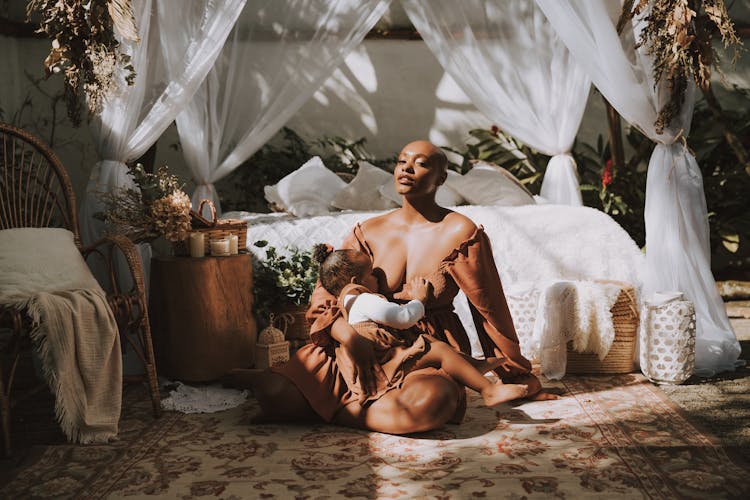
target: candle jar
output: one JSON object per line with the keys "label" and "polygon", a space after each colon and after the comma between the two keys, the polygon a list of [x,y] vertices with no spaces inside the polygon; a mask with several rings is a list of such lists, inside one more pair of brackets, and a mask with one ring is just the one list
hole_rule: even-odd
{"label": "candle jar", "polygon": [[210,251],[212,256],[226,256],[230,255],[229,250],[230,248],[229,243],[229,239],[225,238],[220,239],[215,239],[210,241]]}
{"label": "candle jar", "polygon": [[190,256],[198,258],[205,256],[205,234],[200,232],[193,232],[189,234],[189,246]]}
{"label": "candle jar", "polygon": [[238,253],[238,243],[239,239],[237,235],[230,235],[228,239],[229,239],[229,254],[232,255],[237,255]]}
{"label": "candle jar", "polygon": [[641,371],[651,381],[658,384],[681,384],[689,378],[694,371],[696,321],[693,303],[685,299],[679,294],[657,294],[644,303],[640,336],[640,357]]}

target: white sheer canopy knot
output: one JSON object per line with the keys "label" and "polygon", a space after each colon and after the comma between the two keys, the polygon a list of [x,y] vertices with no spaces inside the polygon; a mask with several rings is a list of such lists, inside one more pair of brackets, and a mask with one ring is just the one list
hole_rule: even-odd
{"label": "white sheer canopy knot", "polygon": [[[401,0],[410,19],[440,63],[481,112],[505,131],[536,150],[549,155],[570,151],[581,121],[589,95],[590,79],[580,63],[576,60],[533,0],[507,0],[500,2],[477,0]],[[554,203],[582,205],[575,165],[570,158],[557,158],[548,167],[543,181],[547,191],[541,195]]]}
{"label": "white sheer canopy knot", "polygon": [[575,206],[583,206],[582,198],[579,186],[579,180],[576,163],[573,157],[568,153],[561,153],[553,156],[550,160],[548,164],[540,191],[540,195],[551,203]]}

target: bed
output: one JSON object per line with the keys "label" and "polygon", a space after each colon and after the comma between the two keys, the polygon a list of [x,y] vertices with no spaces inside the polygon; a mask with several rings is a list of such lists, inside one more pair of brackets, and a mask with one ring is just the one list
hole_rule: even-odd
{"label": "bed", "polygon": [[[455,211],[462,213],[484,228],[492,244],[493,253],[517,329],[523,350],[527,350],[530,332],[528,322],[516,317],[525,297],[552,282],[563,280],[587,281],[605,279],[632,283],[637,291],[641,288],[644,256],[627,232],[610,217],[593,208],[540,204],[518,206],[495,206],[469,205],[453,207]],[[356,223],[386,212],[382,210],[366,211],[347,210],[321,215],[300,217],[285,213],[262,214],[243,212],[227,212],[223,217],[248,221],[247,247],[256,259],[264,259],[265,251],[253,245],[255,241],[264,240],[281,251],[289,247],[309,248],[316,243],[326,242],[338,247]],[[481,353],[477,342],[466,298],[460,293],[454,305],[473,342],[473,354]]]}

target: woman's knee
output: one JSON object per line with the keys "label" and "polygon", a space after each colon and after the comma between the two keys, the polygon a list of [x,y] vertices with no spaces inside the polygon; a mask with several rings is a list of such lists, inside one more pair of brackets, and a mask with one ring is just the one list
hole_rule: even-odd
{"label": "woman's knee", "polygon": [[268,371],[264,371],[263,375],[259,376],[252,388],[254,394],[265,416],[280,420],[305,421],[319,418],[312,409],[304,396],[295,385],[284,376]]}
{"label": "woman's knee", "polygon": [[457,409],[460,397],[460,387],[454,382],[444,377],[435,375],[415,375],[406,381],[399,395],[399,403],[411,417],[413,422],[423,430],[438,428],[448,422],[455,413]]}

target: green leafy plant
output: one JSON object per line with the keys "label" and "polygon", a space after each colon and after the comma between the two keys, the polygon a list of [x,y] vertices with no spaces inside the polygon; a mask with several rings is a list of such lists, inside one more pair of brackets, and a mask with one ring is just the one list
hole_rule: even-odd
{"label": "green leafy plant", "polygon": [[629,128],[626,134],[626,140],[633,146],[635,153],[624,166],[616,169],[611,160],[609,144],[599,135],[595,146],[577,140],[573,148],[572,154],[579,168],[580,184],[584,205],[597,208],[608,214],[620,224],[640,247],[645,246],[645,226],[644,215],[646,174],[643,153],[638,152],[645,150],[645,154],[649,154],[654,145],[634,128]]}
{"label": "green leafy plant", "polygon": [[312,250],[304,250],[294,247],[287,247],[288,255],[279,252],[275,247],[271,246],[264,240],[254,241],[254,247],[265,248],[266,258],[262,260],[258,259],[254,261],[254,288],[256,313],[260,319],[268,318],[271,312],[280,312],[289,307],[302,306],[309,304],[311,296],[316,284],[318,275],[318,267],[312,256]]}
{"label": "green leafy plant", "polygon": [[[696,102],[691,133],[687,140],[695,155],[702,174],[709,218],[712,255],[712,269],[719,278],[736,279],[750,279],[750,178],[730,147],[727,135],[717,128],[713,113],[704,99]],[[750,89],[734,88],[732,94],[736,101],[732,106],[726,106],[723,113],[726,125],[743,143],[745,148],[750,148]]]}
{"label": "green leafy plant", "polygon": [[538,193],[541,185],[542,176],[549,157],[534,150],[501,130],[494,125],[489,129],[473,129],[469,131],[470,140],[463,149],[442,148],[462,156],[463,160],[461,164],[451,164],[451,168],[461,173],[467,172],[471,167],[470,160],[481,160],[493,163],[509,171],[534,193]]}

